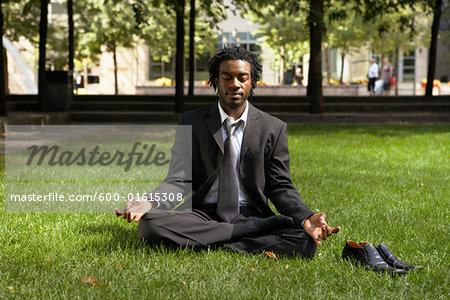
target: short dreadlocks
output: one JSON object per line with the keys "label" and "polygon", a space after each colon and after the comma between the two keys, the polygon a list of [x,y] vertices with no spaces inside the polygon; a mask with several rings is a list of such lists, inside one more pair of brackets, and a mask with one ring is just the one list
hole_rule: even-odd
{"label": "short dreadlocks", "polygon": [[225,48],[219,50],[218,53],[211,58],[208,64],[209,74],[209,85],[214,87],[215,92],[217,88],[215,81],[219,76],[219,68],[220,64],[224,61],[231,60],[241,60],[246,61],[250,64],[251,72],[251,79],[253,82],[250,91],[250,95],[253,95],[253,90],[256,86],[257,81],[259,81],[261,72],[262,72],[262,67],[258,60],[256,55],[246,50],[245,48],[236,46]]}

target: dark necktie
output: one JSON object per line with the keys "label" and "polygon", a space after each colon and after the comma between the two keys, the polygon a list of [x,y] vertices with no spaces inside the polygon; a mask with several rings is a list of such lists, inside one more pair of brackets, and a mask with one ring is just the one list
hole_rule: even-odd
{"label": "dark necktie", "polygon": [[224,155],[219,174],[219,194],[216,213],[220,217],[225,221],[229,222],[235,218],[239,213],[239,180],[237,172],[238,152],[237,147],[232,136],[235,134],[236,130],[240,125],[242,121],[236,123],[232,125],[231,122],[231,118],[227,118],[223,123],[227,136],[224,146]]}

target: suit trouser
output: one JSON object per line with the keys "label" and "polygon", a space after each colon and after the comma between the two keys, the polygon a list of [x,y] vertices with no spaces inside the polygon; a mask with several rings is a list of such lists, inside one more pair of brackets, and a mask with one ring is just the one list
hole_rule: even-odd
{"label": "suit trouser", "polygon": [[220,221],[219,217],[213,213],[202,210],[171,211],[155,210],[150,212],[143,216],[139,223],[138,229],[139,237],[152,244],[161,244],[202,248],[213,246],[223,246],[244,253],[259,253],[263,251],[269,251],[290,257],[297,255],[301,255],[305,257],[312,257],[316,251],[316,245],[313,239],[302,229],[298,228],[292,218],[282,215],[263,217],[241,207],[241,213],[230,223]]}

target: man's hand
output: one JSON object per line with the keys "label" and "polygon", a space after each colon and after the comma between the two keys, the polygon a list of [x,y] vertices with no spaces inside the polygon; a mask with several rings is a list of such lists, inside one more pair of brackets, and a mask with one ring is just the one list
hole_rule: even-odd
{"label": "man's hand", "polygon": [[133,196],[128,202],[124,208],[120,210],[116,208],[114,209],[116,216],[121,216],[129,222],[133,221],[138,222],[142,217],[143,216],[153,208],[152,206],[152,202],[148,201],[145,199],[141,199],[135,196]]}
{"label": "man's hand", "polygon": [[311,236],[318,245],[322,245],[319,239],[326,240],[330,236],[335,233],[336,233],[340,230],[340,226],[333,228],[329,227],[326,221],[326,213],[316,213],[309,218],[305,220],[303,227],[306,232]]}

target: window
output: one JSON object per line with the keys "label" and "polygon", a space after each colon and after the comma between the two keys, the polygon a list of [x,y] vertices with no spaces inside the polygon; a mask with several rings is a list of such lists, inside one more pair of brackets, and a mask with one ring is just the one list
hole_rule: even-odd
{"label": "window", "polygon": [[154,60],[151,54],[150,53],[149,66],[149,80],[156,80],[157,78],[164,77],[171,78],[172,76],[172,63],[170,62],[165,62],[161,60]]}
{"label": "window", "polygon": [[410,51],[403,56],[403,64],[402,68],[403,74],[403,81],[412,81],[414,80],[415,70],[415,53],[414,51]]}
{"label": "window", "polygon": [[251,35],[250,32],[237,32],[236,38],[235,36],[234,38],[232,32],[224,32],[218,39],[219,44],[219,48],[228,47],[235,45],[239,45],[246,48],[249,51],[259,56],[261,54],[262,50],[261,46],[258,44],[257,40],[258,36]]}
{"label": "window", "polygon": [[210,59],[211,55],[211,53],[204,53],[204,54],[196,56],[196,66],[195,79],[201,81],[210,79],[209,78],[208,63]]}

